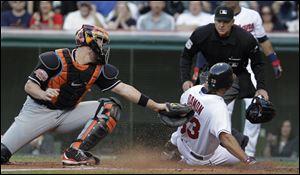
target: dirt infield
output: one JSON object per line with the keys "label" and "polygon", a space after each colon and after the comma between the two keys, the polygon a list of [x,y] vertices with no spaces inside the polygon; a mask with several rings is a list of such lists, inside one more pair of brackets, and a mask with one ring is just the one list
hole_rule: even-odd
{"label": "dirt infield", "polygon": [[299,163],[289,164],[290,163],[264,162],[258,162],[257,164],[250,166],[240,164],[232,166],[220,166],[216,167],[206,166],[191,166],[174,162],[168,162],[160,160],[160,156],[159,152],[148,149],[135,147],[135,149],[117,155],[115,159],[104,159],[99,166],[87,167],[65,168],[61,165],[59,157],[52,160],[43,160],[39,159],[37,160],[24,158],[23,160],[12,159],[12,163],[9,165],[1,165],[1,174],[12,173],[86,173],[90,174],[103,173],[127,173],[131,174],[138,173],[145,173],[149,174],[156,173],[167,173],[184,174],[188,173],[197,174],[213,174],[217,173],[240,174],[246,173],[257,174],[299,174]]}

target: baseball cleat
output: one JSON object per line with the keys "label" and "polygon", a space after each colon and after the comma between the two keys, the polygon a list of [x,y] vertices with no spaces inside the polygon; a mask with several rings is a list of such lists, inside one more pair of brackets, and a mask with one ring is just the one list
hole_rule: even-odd
{"label": "baseball cleat", "polygon": [[65,166],[77,166],[86,165],[88,166],[97,165],[100,163],[100,159],[94,156],[90,153],[89,152],[85,152],[79,149],[69,148],[64,152],[64,153],[62,157],[62,164]]}
{"label": "baseball cleat", "polygon": [[1,165],[9,164],[9,160],[12,155],[8,148],[3,144],[1,142]]}
{"label": "baseball cleat", "polygon": [[179,152],[177,146],[173,145],[170,140],[165,144],[164,149],[160,156],[162,160],[178,161],[181,160],[181,157]]}

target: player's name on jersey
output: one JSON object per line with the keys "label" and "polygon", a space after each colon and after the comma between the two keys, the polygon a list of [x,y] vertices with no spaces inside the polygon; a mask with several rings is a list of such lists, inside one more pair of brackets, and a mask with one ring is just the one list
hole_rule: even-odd
{"label": "player's name on jersey", "polygon": [[188,104],[192,105],[193,110],[199,115],[204,108],[204,107],[194,96],[190,94],[188,98]]}

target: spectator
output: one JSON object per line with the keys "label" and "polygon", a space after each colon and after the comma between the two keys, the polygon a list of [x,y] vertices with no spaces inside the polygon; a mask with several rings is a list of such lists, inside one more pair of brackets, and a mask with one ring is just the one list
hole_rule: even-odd
{"label": "spectator", "polygon": [[61,14],[55,13],[54,12],[52,8],[52,1],[40,1],[39,8],[38,12],[35,12],[32,17],[30,23],[30,28],[33,29],[53,29],[60,30],[62,29],[63,21],[63,17]]}
{"label": "spectator", "polygon": [[297,140],[299,143],[298,139],[293,137],[292,130],[291,121],[289,120],[285,120],[282,124],[279,136],[273,135],[272,133],[268,133],[266,146],[264,150],[264,156],[268,157],[272,156],[273,157],[289,157],[293,158],[298,156],[298,151]]}
{"label": "spectator", "polygon": [[63,27],[64,30],[76,30],[82,26],[83,24],[94,25],[101,27],[106,29],[107,27],[106,23],[104,18],[100,13],[96,12],[96,7],[92,5],[93,4],[89,1],[78,1],[77,5],[79,10],[78,10],[74,12],[70,12],[65,19],[65,21]]}
{"label": "spectator", "polygon": [[138,10],[138,13],[141,15],[148,13],[150,10],[150,8],[149,1],[131,1],[137,6]]}
{"label": "spectator", "polygon": [[61,12],[62,12],[61,8],[62,6],[62,2],[60,1],[53,1],[52,6],[53,6],[53,10],[55,14],[61,14],[62,16]]}
{"label": "spectator", "polygon": [[164,10],[164,11],[174,17],[175,19],[176,20],[178,16],[184,12],[185,8],[182,2],[183,1],[168,1],[166,2],[166,6]]}
{"label": "spectator", "polygon": [[[139,15],[139,11],[137,6],[136,4],[129,1],[120,1],[122,2],[126,2],[128,7],[129,7],[130,13],[131,13],[131,17],[135,20],[137,20]],[[107,21],[111,21],[114,16],[115,12],[115,10],[114,10],[110,12],[106,18]]]}
{"label": "spectator", "polygon": [[9,5],[9,1],[1,1],[1,12],[12,10],[11,6]]}
{"label": "spectator", "polygon": [[281,31],[285,31],[286,29],[286,28],[278,19],[274,13],[271,7],[267,6],[262,6],[260,11],[261,13],[264,28],[267,33],[272,32]]}
{"label": "spectator", "polygon": [[26,2],[24,1],[9,1],[9,5],[11,6],[12,10],[3,12],[1,14],[1,26],[6,26],[18,28],[28,28],[29,26],[31,16],[25,9]]}
{"label": "spectator", "polygon": [[208,13],[210,13],[211,15],[212,11],[212,5],[210,1],[201,1],[202,11]]}
{"label": "spectator", "polygon": [[258,12],[259,12],[259,8],[260,6],[258,2],[256,1],[240,1],[239,3],[241,7],[243,7],[254,10]]}
{"label": "spectator", "polygon": [[176,29],[179,31],[191,31],[195,30],[198,26],[202,26],[210,23],[211,19],[211,15],[202,11],[202,6],[200,1],[190,1],[189,4],[189,11],[184,13],[180,15],[179,16],[176,22]]}
{"label": "spectator", "polygon": [[297,4],[297,18],[292,21],[288,21],[286,24],[288,28],[288,32],[298,32],[299,34],[299,4]]}
{"label": "spectator", "polygon": [[133,18],[136,20],[138,19],[139,15],[139,10],[136,4],[133,3],[129,1],[127,1],[127,3],[129,7],[132,17]]}
{"label": "spectator", "polygon": [[61,1],[61,13],[64,17],[65,16],[71,12],[76,11],[78,9],[77,2],[75,1]]}
{"label": "spectator", "polygon": [[203,11],[207,13],[214,14],[215,10],[218,6],[222,4],[222,1],[202,1],[203,5]]}
{"label": "spectator", "polygon": [[285,22],[290,21],[294,19],[295,19],[296,15],[296,11],[295,11],[297,4],[296,6],[296,1],[274,1],[274,3],[272,5],[273,10],[277,17],[282,23],[287,23]]}
{"label": "spectator", "polygon": [[137,24],[137,29],[140,30],[160,30],[160,31],[164,30],[166,31],[175,30],[175,22],[174,18],[170,15],[164,12],[163,11],[163,10],[165,6],[165,2],[163,1],[150,1],[150,5],[151,11],[139,17]]}
{"label": "spectator", "polygon": [[41,1],[27,1],[26,5],[27,7],[27,12],[32,15],[33,13],[38,11],[39,7],[39,2]]}
{"label": "spectator", "polygon": [[116,8],[114,12],[114,15],[110,22],[108,24],[108,29],[113,30],[121,29],[126,30],[135,30],[136,28],[136,20],[132,18],[130,10],[127,2],[125,1],[118,1]]}
{"label": "spectator", "polygon": [[103,15],[105,17],[106,17],[110,14],[109,13],[113,11],[113,9],[115,9],[117,2],[118,1],[92,1],[93,5],[94,3],[96,7],[96,11]]}

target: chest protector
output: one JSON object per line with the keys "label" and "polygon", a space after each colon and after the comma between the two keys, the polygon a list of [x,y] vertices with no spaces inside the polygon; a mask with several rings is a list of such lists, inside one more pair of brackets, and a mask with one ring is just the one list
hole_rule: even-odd
{"label": "chest protector", "polygon": [[62,64],[62,69],[60,73],[51,79],[48,83],[48,88],[60,89],[59,96],[52,98],[52,102],[45,102],[47,107],[51,109],[71,109],[75,107],[81,101],[84,96],[90,89],[97,79],[100,73],[101,67],[100,65],[95,65],[91,64],[87,65],[81,65],[76,63],[71,57],[70,51],[67,49],[59,49],[55,51]]}

